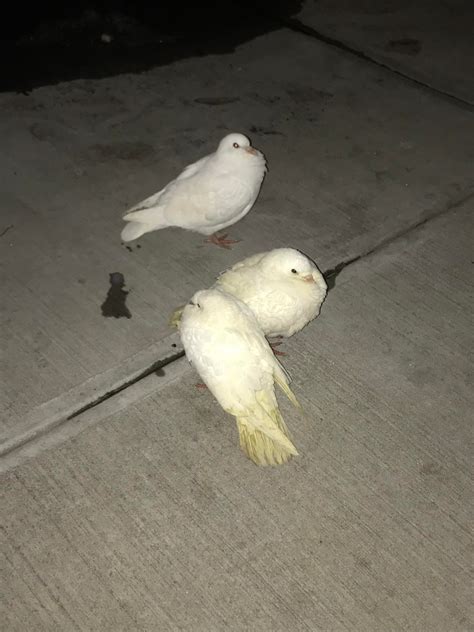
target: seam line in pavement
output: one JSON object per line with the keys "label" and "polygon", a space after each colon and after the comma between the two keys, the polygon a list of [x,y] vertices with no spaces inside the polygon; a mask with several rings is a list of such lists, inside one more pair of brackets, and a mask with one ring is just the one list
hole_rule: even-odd
{"label": "seam line in pavement", "polygon": [[442,216],[461,206],[470,199],[474,197],[474,192],[470,192],[461,198],[451,202],[445,207],[423,219],[382,240],[377,244],[368,250],[356,256],[341,262],[332,268],[323,272],[323,275],[328,285],[328,290],[334,287],[336,277],[347,267],[378,252],[391,244],[415,231],[420,228]]}
{"label": "seam line in pavement", "polygon": [[[356,256],[341,262],[332,268],[323,272],[323,276],[328,284],[329,290],[334,287],[336,277],[347,267],[359,261],[376,253],[392,243],[445,214],[460,206],[474,196],[474,193],[471,192],[461,198],[450,203],[445,207],[408,227],[382,240],[377,244],[368,250]],[[186,353],[182,350],[172,355],[157,361],[129,380],[93,400],[68,416],[64,421],[68,421],[97,406],[129,387],[134,385],[154,372],[184,357]]]}
{"label": "seam line in pavement", "polygon": [[281,19],[281,25],[294,32],[302,34],[349,53],[361,59],[386,70],[410,82],[451,102],[459,107],[470,111],[474,111],[474,104],[450,93],[436,88],[433,86],[404,73],[385,63],[377,60],[366,53],[343,42],[322,33],[312,27],[308,26],[296,18],[289,18],[285,19]]}
{"label": "seam line in pavement", "polygon": [[[28,445],[32,444],[59,429],[66,423],[79,417],[104,403],[120,393],[142,381],[153,373],[176,362],[185,356],[185,352],[181,349],[170,355],[156,361],[140,371],[133,377],[123,382],[75,410],[52,425],[44,425],[40,428],[36,428],[33,434],[28,433],[18,441],[14,441],[0,453],[0,458],[7,457]],[[377,244],[361,254],[343,261],[323,272],[329,290],[334,289],[336,278],[345,268],[382,250],[391,244],[457,208],[474,197],[474,192],[470,191],[461,198],[451,202],[445,207],[408,227],[382,240]]]}
{"label": "seam line in pavement", "polygon": [[133,378],[123,383],[107,392],[75,411],[65,418],[65,421],[69,421],[73,419],[95,407],[145,378],[179,359],[183,358],[185,354],[184,349],[172,355],[157,361],[142,371]]}

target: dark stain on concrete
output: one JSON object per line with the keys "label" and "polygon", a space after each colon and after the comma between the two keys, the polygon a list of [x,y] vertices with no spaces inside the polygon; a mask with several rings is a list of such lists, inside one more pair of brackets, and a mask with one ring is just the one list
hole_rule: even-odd
{"label": "dark stain on concrete", "polygon": [[212,106],[224,105],[236,102],[241,99],[238,97],[227,97],[223,96],[219,97],[217,96],[215,97],[203,97],[194,99],[195,103],[202,104]]}
{"label": "dark stain on concrete", "polygon": [[137,142],[124,141],[124,142],[109,144],[95,144],[90,148],[96,160],[106,162],[110,160],[122,160],[127,161],[131,160],[138,161],[147,159],[154,155],[154,148],[149,144],[137,141]]}
{"label": "dark stain on concrete", "polygon": [[394,51],[394,52],[412,56],[416,55],[421,51],[422,45],[420,41],[416,39],[408,38],[401,38],[403,39],[391,40],[386,44],[385,49],[389,51]]}
{"label": "dark stain on concrete", "polygon": [[427,461],[422,464],[420,468],[420,474],[425,475],[437,475],[441,473],[443,468],[439,465],[431,461]]}
{"label": "dark stain on concrete", "polygon": [[120,318],[124,317],[129,319],[133,317],[131,313],[126,305],[126,301],[129,291],[123,289],[125,285],[125,280],[123,274],[119,272],[115,272],[109,274],[110,282],[110,286],[105,300],[101,306],[102,316],[107,317]]}
{"label": "dark stain on concrete", "polygon": [[252,125],[250,128],[250,132],[255,133],[253,134],[272,135],[284,135],[282,132],[272,129]]}

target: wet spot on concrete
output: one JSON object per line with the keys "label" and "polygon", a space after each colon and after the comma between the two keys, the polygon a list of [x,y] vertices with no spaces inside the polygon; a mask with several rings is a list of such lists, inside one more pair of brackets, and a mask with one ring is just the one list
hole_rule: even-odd
{"label": "wet spot on concrete", "polygon": [[334,95],[333,93],[322,90],[319,90],[311,86],[290,86],[286,91],[289,96],[295,101],[300,103],[303,102],[312,102],[325,101],[331,99]]}
{"label": "wet spot on concrete", "polygon": [[162,368],[155,370],[155,375],[159,376],[157,377],[162,377],[166,375],[166,374],[163,368]]}
{"label": "wet spot on concrete", "polygon": [[371,566],[371,562],[365,558],[361,556],[356,556],[355,558],[355,562],[357,566],[365,569],[369,569]]}
{"label": "wet spot on concrete", "polygon": [[154,148],[149,144],[141,142],[130,142],[124,141],[124,142],[109,144],[94,144],[90,149],[95,159],[99,161],[118,160],[134,160],[138,161],[147,159],[154,155]]}
{"label": "wet spot on concrete", "polygon": [[442,470],[441,466],[431,461],[426,461],[428,462],[424,462],[420,468],[420,474],[425,475],[436,475],[440,474]]}
{"label": "wet spot on concrete", "polygon": [[193,100],[197,103],[212,106],[223,105],[236,102],[240,100],[240,98],[236,96],[228,96],[230,97],[223,96],[219,97],[217,96],[215,97],[207,97],[197,98]]}
{"label": "wet spot on concrete", "polygon": [[253,133],[265,135],[284,135],[283,133],[276,130],[271,129],[252,125],[249,130]]}
{"label": "wet spot on concrete", "polygon": [[110,286],[105,300],[101,306],[102,315],[105,317],[122,318],[122,317],[129,318],[133,316],[126,305],[126,301],[129,291],[124,290],[125,282],[123,274],[119,272],[114,272],[109,275]]}
{"label": "wet spot on concrete", "polygon": [[[121,242],[121,245],[130,252],[134,252],[134,250],[133,246],[130,245],[123,242]],[[140,249],[142,247],[139,243],[135,244],[135,250]]]}
{"label": "wet spot on concrete", "polygon": [[385,49],[391,51],[403,54],[410,55],[417,55],[421,51],[422,45],[420,41],[416,39],[408,38],[401,38],[403,39],[391,40],[386,44]]}
{"label": "wet spot on concrete", "polygon": [[388,171],[386,170],[374,170],[374,174],[377,182],[381,182],[382,181],[387,177],[388,173]]}

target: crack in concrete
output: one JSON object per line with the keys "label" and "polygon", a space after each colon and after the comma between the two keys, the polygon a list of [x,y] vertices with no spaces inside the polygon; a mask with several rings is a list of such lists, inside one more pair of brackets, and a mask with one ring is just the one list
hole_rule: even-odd
{"label": "crack in concrete", "polygon": [[[474,193],[471,192],[459,199],[452,202],[445,207],[423,219],[388,237],[382,240],[376,245],[362,253],[351,258],[340,262],[333,267],[323,272],[323,275],[328,285],[328,289],[331,290],[335,287],[337,276],[345,269],[351,265],[376,253],[393,243],[424,226],[430,222],[460,206],[474,196]],[[185,354],[184,350],[177,352],[177,353],[155,362],[133,378],[99,397],[79,409],[67,417],[65,421],[68,421],[95,407],[157,371],[177,360],[183,358]]]}
{"label": "crack in concrete", "polygon": [[474,197],[474,192],[470,192],[462,197],[448,204],[447,206],[382,240],[376,245],[360,254],[339,263],[332,268],[323,272],[323,275],[328,285],[328,290],[334,289],[337,276],[347,267],[380,251],[398,240],[403,238],[434,220],[448,213],[462,205],[470,199]]}
{"label": "crack in concrete", "polygon": [[[79,421],[79,417],[91,410],[98,407],[115,396],[138,383],[155,372],[159,375],[165,373],[161,370],[185,356],[185,352],[181,349],[169,356],[157,360],[133,377],[82,406],[57,423],[15,445],[0,455],[4,457],[31,444],[58,429],[71,420]],[[390,245],[412,233],[440,217],[447,214],[462,205],[474,196],[472,191],[460,198],[450,203],[445,207],[423,219],[384,239],[374,246],[360,254],[340,262],[333,267],[323,272],[330,291],[335,287],[337,277],[346,268],[379,252]]]}
{"label": "crack in concrete", "polygon": [[184,357],[185,353],[183,350],[172,355],[159,360],[154,363],[142,371],[136,376],[111,390],[98,397],[94,400],[83,406],[69,415],[64,421],[69,421],[92,409],[131,386],[132,386],[153,373],[164,375],[162,369],[173,362]]}
{"label": "crack in concrete", "polygon": [[288,18],[279,20],[283,26],[294,32],[300,33],[343,51],[347,52],[361,59],[386,70],[410,82],[419,87],[437,95],[468,111],[474,111],[474,104],[450,93],[446,92],[402,72],[393,67],[374,58],[360,50],[341,41],[324,34],[312,27],[308,26],[296,18]]}

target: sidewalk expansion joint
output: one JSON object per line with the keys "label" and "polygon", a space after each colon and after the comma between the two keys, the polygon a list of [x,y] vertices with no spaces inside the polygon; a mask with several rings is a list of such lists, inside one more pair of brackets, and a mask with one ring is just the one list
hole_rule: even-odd
{"label": "sidewalk expansion joint", "polygon": [[[1,453],[2,459],[10,454],[14,454],[28,446],[50,435],[67,422],[80,422],[83,415],[143,380],[154,373],[160,375],[161,369],[173,364],[185,356],[185,352],[177,342],[170,345],[176,349],[172,354],[151,363],[147,367],[140,370],[132,377],[120,383],[75,409],[69,409],[69,415],[60,415],[48,424],[43,423],[27,431],[24,436],[15,441],[11,441],[9,446],[3,446]],[[362,253],[340,262],[331,268],[324,271],[323,273],[330,291],[335,287],[338,275],[346,268],[377,253],[398,240],[408,236],[436,219],[448,214],[474,197],[474,192],[470,191],[462,197],[449,203],[443,208],[432,213],[427,217],[384,239],[374,246]]]}
{"label": "sidewalk expansion joint", "polygon": [[453,103],[454,105],[470,111],[474,111],[474,104],[450,93],[439,89],[402,72],[387,64],[377,60],[366,53],[343,42],[322,33],[311,27],[306,25],[296,18],[288,18],[286,19],[281,19],[281,25],[297,33],[300,33],[343,51],[351,54],[361,59],[386,70],[412,83],[417,86]]}
{"label": "sidewalk expansion joint", "polygon": [[66,417],[65,421],[69,421],[98,406],[107,400],[113,397],[119,393],[139,382],[153,373],[158,373],[161,369],[185,356],[184,349],[172,355],[157,361],[142,371],[132,379],[125,382],[98,397],[94,400],[86,404]]}
{"label": "sidewalk expansion joint", "polygon": [[405,237],[440,217],[449,213],[459,207],[474,197],[474,193],[472,191],[460,198],[451,202],[445,207],[384,239],[377,244],[366,251],[349,259],[342,261],[332,268],[322,272],[329,290],[334,289],[337,276],[347,267],[374,254],[375,254],[396,241]]}

